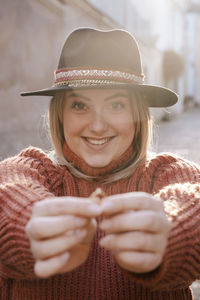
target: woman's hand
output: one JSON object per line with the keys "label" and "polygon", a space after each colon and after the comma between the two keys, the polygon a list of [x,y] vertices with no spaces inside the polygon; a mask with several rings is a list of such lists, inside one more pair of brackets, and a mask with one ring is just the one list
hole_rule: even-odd
{"label": "woman's hand", "polygon": [[95,218],[101,214],[102,209],[97,205],[92,203],[89,199],[74,197],[56,197],[41,201],[35,204],[32,216],[26,227],[26,232],[30,240],[32,253],[35,258],[35,272],[38,277],[45,278],[60,273],[69,272],[83,263],[84,263],[87,258],[91,242],[96,231],[96,222]]}
{"label": "woman's hand", "polygon": [[102,204],[103,212],[105,218],[100,225],[100,228],[106,232],[106,236],[100,240],[100,245],[113,252],[113,254],[118,264],[123,268],[131,272],[140,273],[149,272],[155,269],[161,264],[167,243],[168,235],[171,225],[165,214],[162,201],[147,193],[139,192],[132,192],[134,193],[129,193],[110,196],[104,199]]}

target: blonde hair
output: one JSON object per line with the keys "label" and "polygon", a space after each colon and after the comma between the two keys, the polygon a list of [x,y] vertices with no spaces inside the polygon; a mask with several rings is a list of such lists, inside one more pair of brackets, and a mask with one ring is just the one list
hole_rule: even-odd
{"label": "blonde hair", "polygon": [[[147,158],[147,152],[150,140],[151,134],[151,129],[152,129],[150,116],[149,109],[143,100],[142,95],[138,92],[134,92],[129,91],[129,94],[132,105],[133,116],[135,124],[135,132],[133,142],[133,156],[126,166],[124,166],[120,169],[116,170],[107,177],[104,181],[105,183],[112,182],[131,176],[137,167],[145,162]],[[72,174],[80,178],[83,178],[89,180],[101,180],[101,178],[88,176],[75,168],[70,162],[65,159],[63,152],[63,146],[65,142],[63,127],[63,110],[65,98],[65,91],[58,93],[51,99],[49,109],[48,120],[50,136],[54,151],[50,153],[50,157],[54,163],[62,165],[66,165]]]}

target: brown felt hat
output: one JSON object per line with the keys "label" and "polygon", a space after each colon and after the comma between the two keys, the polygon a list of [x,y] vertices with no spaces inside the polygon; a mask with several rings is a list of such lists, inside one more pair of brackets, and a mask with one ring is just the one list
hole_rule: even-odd
{"label": "brown felt hat", "polygon": [[144,75],[142,69],[141,59],[137,43],[134,37],[126,31],[120,29],[104,31],[90,28],[79,28],[71,33],[68,37],[63,47],[60,58],[57,70],[55,72],[55,81],[53,86],[45,89],[34,91],[24,92],[20,94],[23,96],[42,95],[47,96],[53,96],[60,91],[72,89],[105,88],[128,88],[132,90],[140,91],[146,104],[151,107],[165,107],[170,106],[176,103],[178,99],[177,94],[167,88],[144,84]]}

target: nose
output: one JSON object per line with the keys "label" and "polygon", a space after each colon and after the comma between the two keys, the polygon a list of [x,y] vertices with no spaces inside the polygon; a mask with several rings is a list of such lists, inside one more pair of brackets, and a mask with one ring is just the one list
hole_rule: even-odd
{"label": "nose", "polygon": [[91,118],[89,123],[89,127],[90,131],[96,134],[100,135],[106,131],[108,127],[108,123],[107,122],[104,114],[103,111],[96,111],[92,113]]}

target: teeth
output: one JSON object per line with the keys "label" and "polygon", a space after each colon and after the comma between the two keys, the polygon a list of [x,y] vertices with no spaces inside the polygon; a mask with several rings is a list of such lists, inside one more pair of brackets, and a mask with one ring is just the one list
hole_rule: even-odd
{"label": "teeth", "polygon": [[87,141],[92,144],[97,145],[101,145],[109,141],[111,139],[107,138],[99,140],[91,139],[86,138]]}

